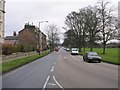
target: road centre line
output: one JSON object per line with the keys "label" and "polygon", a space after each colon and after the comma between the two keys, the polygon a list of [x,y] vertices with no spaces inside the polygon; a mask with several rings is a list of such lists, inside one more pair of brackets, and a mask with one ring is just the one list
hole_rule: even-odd
{"label": "road centre line", "polygon": [[45,90],[46,87],[49,80],[50,76],[48,76],[45,83],[43,87],[43,90]]}
{"label": "road centre line", "polygon": [[67,57],[64,57],[65,60]]}
{"label": "road centre line", "polygon": [[52,73],[54,70],[54,65],[51,70]]}
{"label": "road centre line", "polygon": [[56,83],[59,87],[63,89],[63,88],[58,82],[55,77],[54,75],[53,78]]}

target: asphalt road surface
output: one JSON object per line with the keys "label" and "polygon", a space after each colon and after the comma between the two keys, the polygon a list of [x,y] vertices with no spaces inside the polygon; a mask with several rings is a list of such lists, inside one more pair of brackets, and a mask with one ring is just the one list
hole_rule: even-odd
{"label": "asphalt road surface", "polygon": [[3,85],[2,83],[3,87],[4,88],[61,88],[59,84],[56,80],[55,76],[53,76],[54,67],[57,56],[57,53],[55,52],[52,53],[42,58],[32,62],[28,64],[13,71],[4,75],[3,75],[2,79]]}
{"label": "asphalt road surface", "polygon": [[84,62],[82,56],[78,55],[71,55],[70,52],[66,52],[65,50],[61,49],[62,50],[58,52],[58,54],[57,61],[55,67],[55,75],[57,80],[58,80],[62,87],[67,88],[118,88],[118,65],[114,65],[106,63],[100,62],[102,63],[95,63],[97,62],[90,63]]}
{"label": "asphalt road surface", "polygon": [[118,67],[119,66],[105,63],[89,63],[83,62],[82,56],[78,55],[71,55],[70,52],[66,52],[62,47],[58,52],[53,52],[50,54],[42,58],[32,62],[15,70],[4,75],[3,76],[2,78],[3,82],[3,88],[45,88],[43,89],[48,88],[118,88]]}

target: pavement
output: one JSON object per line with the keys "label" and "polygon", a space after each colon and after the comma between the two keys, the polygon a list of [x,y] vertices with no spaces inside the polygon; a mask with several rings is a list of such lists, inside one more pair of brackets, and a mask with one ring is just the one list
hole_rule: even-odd
{"label": "pavement", "polygon": [[12,61],[13,60],[22,58],[30,56],[37,54],[39,53],[33,52],[29,52],[25,53],[19,52],[18,53],[14,53],[10,55],[1,55],[0,58],[1,56],[0,63],[5,62]]}
{"label": "pavement", "polygon": [[118,88],[118,67],[119,66],[106,63],[91,63],[83,62],[82,56],[78,55],[71,55],[70,52],[66,52],[62,47],[58,52],[53,52],[50,54],[44,57],[25,65],[2,76],[3,88],[43,88],[44,90],[47,88],[60,88],[61,90],[64,88]]}

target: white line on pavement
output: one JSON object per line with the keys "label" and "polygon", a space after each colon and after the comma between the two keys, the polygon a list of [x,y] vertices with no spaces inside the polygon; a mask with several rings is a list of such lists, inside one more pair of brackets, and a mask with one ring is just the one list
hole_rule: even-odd
{"label": "white line on pavement", "polygon": [[56,84],[52,83],[48,83],[49,85],[56,86]]}
{"label": "white line on pavement", "polygon": [[63,89],[63,88],[58,82],[55,77],[54,75],[53,78],[58,86]]}
{"label": "white line on pavement", "polygon": [[64,57],[65,60],[67,57]]}
{"label": "white line on pavement", "polygon": [[49,76],[48,76],[46,81],[43,87],[43,90],[45,90],[46,87],[49,79],[51,77]]}
{"label": "white line on pavement", "polygon": [[54,70],[54,65],[51,70],[52,73]]}
{"label": "white line on pavement", "polygon": [[55,66],[55,61],[54,64]]}

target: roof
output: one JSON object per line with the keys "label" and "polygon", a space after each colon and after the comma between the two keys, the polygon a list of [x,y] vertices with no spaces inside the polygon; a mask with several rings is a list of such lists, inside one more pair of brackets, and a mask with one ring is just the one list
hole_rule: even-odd
{"label": "roof", "polygon": [[17,40],[18,38],[18,36],[7,36],[6,35],[5,40]]}

